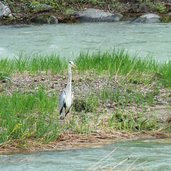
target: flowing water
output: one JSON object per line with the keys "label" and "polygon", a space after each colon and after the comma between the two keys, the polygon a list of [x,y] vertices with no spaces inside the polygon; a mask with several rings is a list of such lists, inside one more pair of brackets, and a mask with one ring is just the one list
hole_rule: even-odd
{"label": "flowing water", "polygon": [[0,170],[5,171],[33,171],[31,170],[39,171],[43,171],[47,170],[54,171],[75,171],[109,170],[109,169],[126,171],[124,170],[130,170],[143,171],[141,170],[150,171],[171,171],[171,139],[164,140],[153,140],[135,141],[131,141],[116,143],[110,145],[106,145],[101,148],[95,148],[72,150],[61,151],[47,152],[42,152],[31,154],[0,155]]}
{"label": "flowing water", "polygon": [[35,26],[36,25],[24,26],[0,26],[0,58],[7,57],[15,57],[21,53],[28,54],[36,54],[34,53],[48,54],[53,53],[58,54],[62,57],[73,58],[77,56],[82,52],[91,52],[111,50],[115,48],[123,48],[127,50],[132,54],[137,54],[141,57],[151,56],[160,62],[171,60],[171,50],[170,46],[171,42],[171,24],[129,24],[131,23],[96,23],[74,24],[45,25]]}
{"label": "flowing water", "polygon": [[[171,59],[171,50],[170,46],[171,42],[171,24],[137,24],[115,23],[87,23],[85,24],[64,24],[56,25],[26,26],[0,26],[0,58],[8,57],[10,58],[17,57],[20,53],[29,54],[33,54],[37,53],[44,54],[49,54],[53,53],[58,54],[62,57],[73,58],[77,56],[82,52],[91,52],[111,50],[115,48],[123,48],[132,54],[138,54],[140,57],[147,58],[147,55],[152,57],[161,63]],[[73,150],[50,152],[45,152],[30,154],[0,155],[0,171],[30,171],[34,170],[39,171],[47,170],[54,171],[75,171],[99,169],[104,170],[105,168],[119,170],[138,170],[171,171],[171,140],[166,141],[137,141],[117,143],[111,145],[107,145],[101,148]]]}

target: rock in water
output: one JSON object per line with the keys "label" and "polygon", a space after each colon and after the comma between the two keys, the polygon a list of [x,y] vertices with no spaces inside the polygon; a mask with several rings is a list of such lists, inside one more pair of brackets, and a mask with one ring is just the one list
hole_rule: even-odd
{"label": "rock in water", "polygon": [[148,13],[150,14],[145,14],[139,17],[132,22],[139,23],[159,23],[160,21],[160,16],[152,13]]}
{"label": "rock in water", "polygon": [[12,15],[10,8],[6,5],[4,5],[1,1],[0,4],[0,18],[3,17],[11,17]]}
{"label": "rock in water", "polygon": [[90,8],[87,9],[83,11],[79,11],[74,14],[80,22],[116,22],[121,20],[122,16],[121,14],[113,14],[109,12],[106,12],[102,10]]}

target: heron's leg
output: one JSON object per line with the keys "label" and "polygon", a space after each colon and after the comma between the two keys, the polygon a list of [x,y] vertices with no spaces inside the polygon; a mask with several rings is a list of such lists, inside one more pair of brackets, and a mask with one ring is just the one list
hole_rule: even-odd
{"label": "heron's leg", "polygon": [[60,111],[60,115],[61,115],[63,111],[63,106]]}
{"label": "heron's leg", "polygon": [[63,111],[63,108],[62,111],[60,114],[60,120],[63,120],[65,117],[64,113],[65,114]]}
{"label": "heron's leg", "polygon": [[65,118],[67,115],[70,111],[72,107],[71,105],[70,107],[66,113],[65,114]]}
{"label": "heron's leg", "polygon": [[62,114],[60,117],[60,120],[64,120],[65,116],[65,115]]}
{"label": "heron's leg", "polygon": [[[65,118],[66,106],[65,102],[64,104],[60,111],[60,119],[63,120]],[[65,111],[63,111],[64,109]]]}
{"label": "heron's leg", "polygon": [[67,115],[70,111],[69,109],[65,114],[65,118]]}

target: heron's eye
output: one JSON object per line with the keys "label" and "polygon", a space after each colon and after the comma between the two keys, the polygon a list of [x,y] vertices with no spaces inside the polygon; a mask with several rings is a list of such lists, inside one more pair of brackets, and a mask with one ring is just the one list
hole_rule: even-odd
{"label": "heron's eye", "polygon": [[69,61],[69,64],[73,65],[75,64],[71,61]]}

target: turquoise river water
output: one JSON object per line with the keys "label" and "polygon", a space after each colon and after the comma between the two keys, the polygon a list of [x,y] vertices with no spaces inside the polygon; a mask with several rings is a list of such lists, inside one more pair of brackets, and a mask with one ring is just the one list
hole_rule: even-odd
{"label": "turquoise river water", "polygon": [[[160,62],[165,62],[171,59],[171,50],[170,46],[171,42],[171,24],[139,24],[117,23],[89,23],[84,24],[68,24],[32,26],[0,26],[0,58],[15,58],[22,53],[31,55],[32,54],[50,54],[54,53],[60,55],[61,57],[74,58],[78,56],[82,52],[93,52],[124,48],[131,54],[138,55],[139,57],[146,58],[151,57]],[[94,148],[48,152],[42,152],[30,154],[22,154],[0,155],[0,171],[30,171],[34,170],[39,171],[44,171],[48,170],[53,171],[71,171],[94,170],[126,170],[165,171],[171,171],[171,140],[147,140],[145,141],[131,141],[116,143],[99,148]]]}
{"label": "turquoise river water", "polygon": [[171,24],[139,24],[117,23],[86,23],[84,24],[70,24],[48,25],[43,25],[37,26],[33,25],[27,26],[0,26],[0,58],[7,57],[15,57],[22,53],[27,54],[33,54],[38,53],[45,54],[49,54],[53,53],[58,54],[62,57],[73,58],[77,57],[81,52],[89,52],[104,51],[111,50],[115,48],[122,48],[127,49],[129,53],[137,55],[137,54],[141,57],[151,56],[160,62],[164,62],[171,59],[171,50],[170,46],[171,42]]}
{"label": "turquoise river water", "polygon": [[48,171],[46,170],[55,171],[83,171],[87,170],[91,171],[100,170],[120,170],[124,171],[128,170],[145,171],[171,171],[171,139],[167,139],[165,140],[154,140],[132,141],[120,142],[109,145],[106,145],[100,148],[93,148],[73,150],[69,150],[49,152],[41,152],[30,154],[24,154],[2,155],[0,157],[0,170],[5,171]]}

